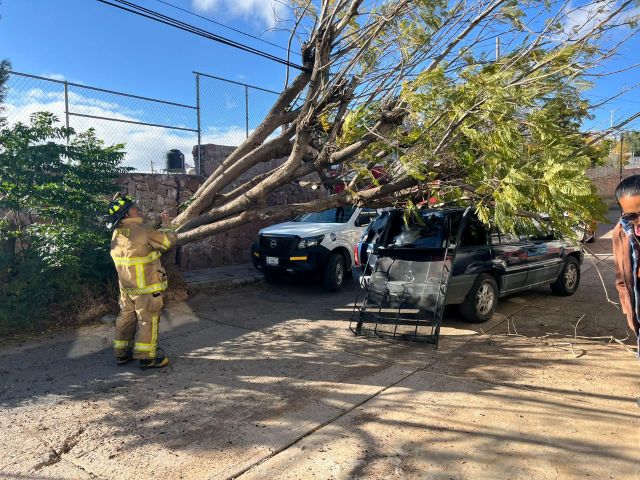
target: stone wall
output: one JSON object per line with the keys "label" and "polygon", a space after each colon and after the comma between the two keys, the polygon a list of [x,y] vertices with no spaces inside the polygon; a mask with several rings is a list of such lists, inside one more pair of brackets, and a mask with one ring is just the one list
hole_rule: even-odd
{"label": "stone wall", "polygon": [[[207,145],[202,145],[200,154],[202,169],[202,174],[207,177],[212,174],[219,165],[233,152],[236,147],[209,144]],[[278,166],[283,163],[284,159],[275,159],[268,162],[260,163],[247,171],[235,181],[230,184],[226,190],[230,190],[242,184],[258,175],[271,171]],[[314,174],[304,178],[310,180],[319,181],[318,176]],[[197,145],[193,150],[194,159],[197,155]]]}
{"label": "stone wall", "polygon": [[[172,218],[177,215],[179,203],[188,200],[207,177],[235,148],[216,145],[202,145],[201,158],[204,175],[168,174],[143,174],[133,173],[122,175],[118,181],[123,190],[136,198],[151,223],[159,222],[161,211],[167,210]],[[176,255],[176,261],[182,270],[188,270],[238,264],[250,262],[250,246],[257,237],[258,230],[275,222],[264,221],[249,224],[214,235],[202,241],[193,243],[180,247]],[[267,203],[271,205],[283,205],[308,201],[320,198],[326,195],[323,189],[314,190],[294,184],[289,184],[269,195]],[[233,188],[258,174],[269,170],[282,162],[277,160],[254,167],[228,188]]]}

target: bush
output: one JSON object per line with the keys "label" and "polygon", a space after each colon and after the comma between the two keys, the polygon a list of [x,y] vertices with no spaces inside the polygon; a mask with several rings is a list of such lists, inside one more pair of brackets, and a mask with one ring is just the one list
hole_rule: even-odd
{"label": "bush", "polygon": [[117,189],[116,180],[118,175],[129,170],[119,166],[124,156],[123,145],[105,147],[92,130],[82,133],[57,125],[57,119],[51,113],[39,113],[32,116],[29,124],[16,123],[13,127],[0,122],[0,333],[42,326],[53,317],[61,318],[70,313],[77,314],[79,299],[91,300],[106,295],[111,285],[115,285],[115,272],[109,256],[109,236],[99,220],[106,209],[107,200]]}

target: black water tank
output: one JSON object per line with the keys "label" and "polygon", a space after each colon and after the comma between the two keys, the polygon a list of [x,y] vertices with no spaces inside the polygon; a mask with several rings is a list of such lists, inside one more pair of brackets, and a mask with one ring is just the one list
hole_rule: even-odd
{"label": "black water tank", "polygon": [[184,154],[180,150],[172,149],[167,151],[165,156],[166,160],[166,171],[171,172],[184,172]]}

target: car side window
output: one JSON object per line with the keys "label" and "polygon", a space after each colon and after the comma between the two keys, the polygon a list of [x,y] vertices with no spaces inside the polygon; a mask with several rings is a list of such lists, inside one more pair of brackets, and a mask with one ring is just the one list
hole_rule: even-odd
{"label": "car side window", "polygon": [[390,225],[387,236],[387,244],[393,244],[395,240],[402,232],[404,225],[404,220],[401,214],[391,215]]}
{"label": "car side window", "polygon": [[554,235],[552,232],[539,229],[534,234],[529,236],[529,240],[536,242],[536,241],[539,242],[550,241],[554,239]]}
{"label": "car side window", "polygon": [[361,212],[362,215],[366,214],[367,215],[371,218],[372,222],[377,216],[378,218],[378,212],[376,209],[366,208],[368,209],[363,209]]}
{"label": "car side window", "polygon": [[449,216],[449,230],[450,228],[449,237],[449,241],[451,246],[455,246],[462,218],[462,213],[454,213]]}
{"label": "car side window", "polygon": [[495,225],[492,225],[490,229],[490,235],[491,243],[492,245],[496,245],[501,243],[500,233]]}
{"label": "car side window", "polygon": [[545,224],[534,220],[533,223],[533,227],[523,233],[520,234],[521,241],[532,242],[538,242],[549,241],[554,239],[554,235],[552,230],[549,224]]}
{"label": "car side window", "polygon": [[520,237],[516,234],[512,232],[502,232],[501,230],[500,235],[500,242],[503,244],[516,243],[520,242]]}
{"label": "car side window", "polygon": [[366,231],[364,235],[364,241],[367,243],[379,244],[387,226],[390,216],[390,212],[383,212],[368,226]]}
{"label": "car side window", "polygon": [[460,246],[464,247],[467,246],[486,246],[488,243],[488,231],[485,225],[480,220],[472,216],[466,219],[464,228],[461,235]]}
{"label": "car side window", "polygon": [[366,226],[370,225],[373,220],[379,215],[376,209],[364,209],[360,211],[360,212],[355,222],[355,226]]}

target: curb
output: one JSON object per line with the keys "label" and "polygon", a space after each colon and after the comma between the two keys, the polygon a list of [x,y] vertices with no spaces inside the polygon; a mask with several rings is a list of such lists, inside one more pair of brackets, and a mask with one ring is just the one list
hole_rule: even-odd
{"label": "curb", "polygon": [[214,293],[232,290],[264,282],[264,277],[260,274],[227,279],[210,280],[192,283],[187,284],[187,292],[190,296],[200,293]]}

